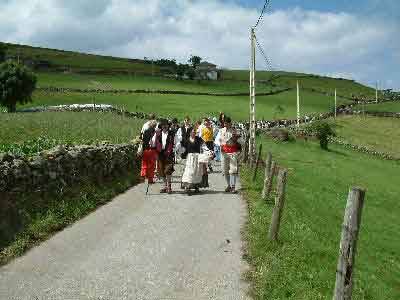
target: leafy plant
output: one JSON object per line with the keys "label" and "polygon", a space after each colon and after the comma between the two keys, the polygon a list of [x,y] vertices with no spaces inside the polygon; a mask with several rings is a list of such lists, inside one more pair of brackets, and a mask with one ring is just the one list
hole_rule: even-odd
{"label": "leafy plant", "polygon": [[333,125],[325,121],[316,121],[307,126],[307,132],[311,133],[311,134],[316,136],[320,143],[320,147],[325,150],[328,150],[328,140],[330,136],[336,136],[336,134],[334,130]]}
{"label": "leafy plant", "polygon": [[15,112],[17,102],[23,104],[27,103],[31,101],[31,96],[36,87],[36,83],[37,79],[34,73],[24,66],[14,61],[10,60],[0,64],[0,105],[5,106],[9,112]]}

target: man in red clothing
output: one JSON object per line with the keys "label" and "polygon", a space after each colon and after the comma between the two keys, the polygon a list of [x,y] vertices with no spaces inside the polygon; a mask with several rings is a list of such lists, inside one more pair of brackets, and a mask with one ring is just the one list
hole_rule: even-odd
{"label": "man in red clothing", "polygon": [[240,152],[241,150],[241,146],[238,142],[239,136],[234,128],[232,128],[231,119],[227,116],[224,121],[224,128],[221,129],[220,136],[220,141],[222,156],[222,172],[225,177],[227,183],[227,187],[224,192],[228,192],[237,193],[236,188],[235,189],[238,174],[239,170],[239,165],[238,161]]}
{"label": "man in red clothing", "polygon": [[147,127],[142,134],[143,152],[141,168],[141,176],[148,180],[149,185],[150,184],[154,183],[154,175],[156,162],[158,155],[156,148],[155,130],[157,123],[154,119],[148,123]]}

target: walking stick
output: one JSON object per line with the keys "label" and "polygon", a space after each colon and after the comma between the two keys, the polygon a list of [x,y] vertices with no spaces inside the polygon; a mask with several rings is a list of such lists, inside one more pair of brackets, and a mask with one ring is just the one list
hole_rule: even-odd
{"label": "walking stick", "polygon": [[145,195],[147,196],[148,195],[149,187],[150,185],[148,181],[147,183],[146,191]]}

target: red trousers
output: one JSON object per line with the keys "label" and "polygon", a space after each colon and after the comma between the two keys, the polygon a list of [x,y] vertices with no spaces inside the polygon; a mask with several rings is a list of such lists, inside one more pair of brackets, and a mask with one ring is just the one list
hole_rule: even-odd
{"label": "red trousers", "polygon": [[153,181],[155,169],[157,157],[158,155],[157,151],[154,149],[143,150],[142,164],[141,167],[141,176],[146,178]]}

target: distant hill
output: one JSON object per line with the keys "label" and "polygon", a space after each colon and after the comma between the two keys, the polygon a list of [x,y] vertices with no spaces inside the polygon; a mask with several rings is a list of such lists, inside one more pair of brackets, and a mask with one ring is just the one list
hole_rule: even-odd
{"label": "distant hill", "polygon": [[[52,49],[7,43],[0,43],[7,47],[7,58],[19,59],[37,71],[42,72],[46,72],[51,71],[68,73],[101,74],[119,74],[152,75],[159,76],[169,74],[175,74],[175,69],[169,66],[153,64],[150,60],[134,59],[88,54],[77,52]],[[335,87],[339,95],[350,98],[354,96],[358,98],[367,98],[372,99],[375,94],[374,89],[351,80],[340,78],[333,78],[310,74],[298,73],[281,71],[275,72],[261,71],[257,71],[256,78],[258,87],[263,85],[270,84],[281,87],[295,87],[298,79],[302,89],[307,89],[311,92],[333,94]],[[223,81],[247,81],[249,76],[248,70],[223,70]],[[164,63],[169,60],[159,60]]]}
{"label": "distant hill", "polygon": [[158,74],[171,71],[167,69],[163,69],[156,65],[152,65],[151,61],[136,59],[120,58],[109,56],[95,55],[76,52],[37,47],[0,42],[2,44],[6,46],[7,50],[6,55],[8,58],[19,59],[26,64],[31,66],[35,69],[45,71],[68,71],[76,73],[101,73],[105,74],[120,73],[136,73],[144,75]]}

